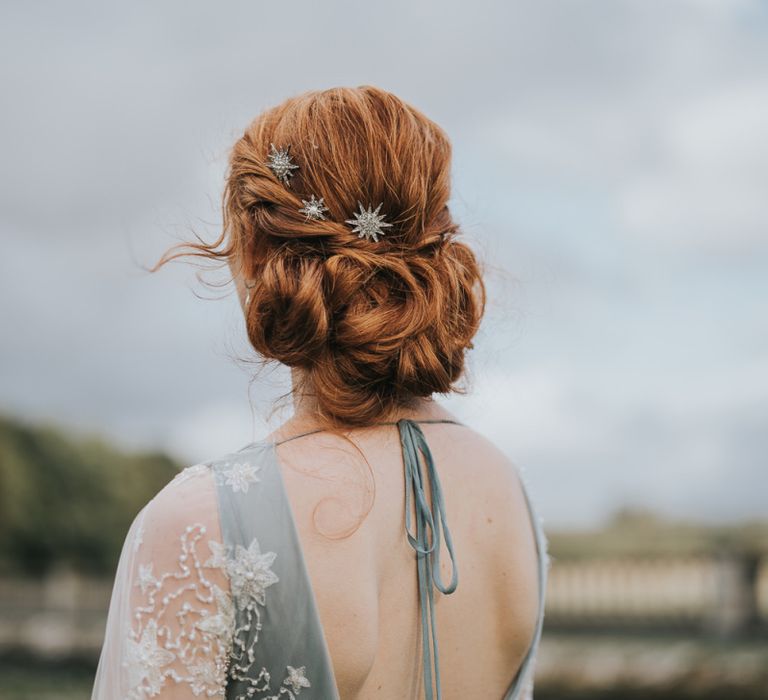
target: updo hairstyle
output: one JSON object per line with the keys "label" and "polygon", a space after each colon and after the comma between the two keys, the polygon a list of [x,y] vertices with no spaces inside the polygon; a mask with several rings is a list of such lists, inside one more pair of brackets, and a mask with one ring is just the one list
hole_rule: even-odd
{"label": "updo hairstyle", "polygon": [[[184,254],[227,262],[249,286],[245,318],[248,340],[261,357],[303,370],[301,390],[312,394],[318,405],[318,419],[332,428],[359,427],[387,420],[398,409],[410,407],[417,398],[466,390],[457,384],[465,370],[465,358],[485,311],[486,293],[478,261],[469,246],[459,239],[460,230],[449,212],[451,147],[445,132],[421,112],[389,92],[369,85],[312,91],[291,98],[255,117],[231,149],[223,198],[223,228],[215,242],[184,243],[171,248],[154,268]],[[375,207],[390,225],[377,242],[358,235],[347,222],[360,207]],[[286,185],[269,167],[270,146],[288,150],[297,167]],[[325,220],[314,220],[299,211],[313,195],[326,204]]]}

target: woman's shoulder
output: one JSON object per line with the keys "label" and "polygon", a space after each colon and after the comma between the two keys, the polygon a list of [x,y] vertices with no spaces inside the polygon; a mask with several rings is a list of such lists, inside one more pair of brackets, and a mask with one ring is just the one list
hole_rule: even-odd
{"label": "woman's shoulder", "polygon": [[216,510],[218,501],[217,488],[223,486],[235,493],[248,493],[253,485],[261,481],[260,474],[264,466],[264,458],[269,444],[263,441],[257,441],[235,451],[223,453],[216,457],[185,466],[147,502],[142,510],[144,517],[150,514],[167,527],[171,527],[175,524],[182,524],[194,516],[199,518],[210,514]]}
{"label": "woman's shoulder", "polygon": [[[222,697],[226,680],[223,671],[231,645],[233,617],[225,544],[222,539],[215,479],[215,464],[208,462],[185,467],[149,500],[136,517],[126,537],[116,575],[102,654],[93,693],[93,698],[144,697],[170,698],[188,694]],[[210,657],[211,663],[201,662]]]}
{"label": "woman's shoulder", "polygon": [[485,435],[470,429],[451,446],[464,452],[462,482],[467,483],[467,470],[471,472],[472,488],[462,490],[462,497],[473,498],[472,509],[475,519],[475,531],[485,535],[478,538],[478,547],[484,547],[495,571],[494,580],[498,582],[500,618],[509,621],[504,631],[512,654],[517,658],[529,648],[539,621],[546,566],[548,562],[547,547],[540,518],[530,495],[525,470],[514,460],[509,451]]}
{"label": "woman's shoulder", "polygon": [[219,510],[213,470],[209,463],[195,463],[182,469],[146,503],[136,517],[123,547],[133,549],[135,567],[138,572],[153,565],[155,571],[161,571],[163,575],[171,571],[177,571],[189,560],[203,562],[210,548],[209,541],[221,541],[219,522]]}
{"label": "woman's shoulder", "polygon": [[[476,499],[486,501],[488,509],[510,511],[525,516],[528,512],[529,496],[525,471],[512,456],[511,452],[487,435],[469,426],[465,426],[463,430],[452,435],[450,442],[442,449],[451,456],[445,463],[459,470],[462,478],[467,478],[467,470],[471,471],[473,490]],[[526,531],[526,518],[524,517],[516,523],[521,530]]]}
{"label": "woman's shoulder", "polygon": [[153,529],[160,527],[163,531],[176,530],[181,526],[186,527],[193,520],[204,517],[208,519],[216,504],[213,476],[213,471],[209,463],[201,463],[190,464],[183,468],[147,501],[137,516],[137,520],[143,523],[145,530],[150,520]]}
{"label": "woman's shoulder", "polygon": [[485,511],[500,514],[499,526],[505,529],[498,534],[518,551],[528,550],[527,557],[531,559],[537,554],[547,562],[546,539],[543,530],[543,523],[536,505],[535,495],[531,491],[527,469],[516,461],[509,451],[490,438],[474,430],[470,430],[466,442],[467,456],[472,458],[465,463],[472,466],[473,487],[486,504]]}

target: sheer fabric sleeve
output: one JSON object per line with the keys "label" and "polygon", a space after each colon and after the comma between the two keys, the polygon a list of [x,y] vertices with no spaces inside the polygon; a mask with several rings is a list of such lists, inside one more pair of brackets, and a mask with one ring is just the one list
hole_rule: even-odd
{"label": "sheer fabric sleeve", "polygon": [[210,468],[205,465],[195,465],[184,470],[147,504],[131,525],[121,553],[110,603],[104,641],[92,693],[92,700],[142,700],[149,697],[164,700],[185,700],[193,698],[225,698],[228,661],[233,637],[234,611],[223,557],[215,484]]}

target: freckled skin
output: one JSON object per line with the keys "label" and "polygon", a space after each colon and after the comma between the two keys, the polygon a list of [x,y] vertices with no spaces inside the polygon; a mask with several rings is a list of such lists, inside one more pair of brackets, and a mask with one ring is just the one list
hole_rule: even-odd
{"label": "freckled skin", "polygon": [[[321,500],[336,497],[320,523],[333,523],[340,530],[350,530],[363,516],[364,491],[372,487],[365,463],[349,445],[328,433],[317,433],[281,444],[278,448],[287,490],[295,513],[342,700],[373,698],[422,698],[420,618],[415,556],[405,536],[404,472],[398,434],[394,425],[353,431],[352,436],[371,464],[376,492],[372,508],[355,533],[345,539],[327,539],[318,533],[311,515]],[[479,697],[502,698],[529,646],[536,620],[538,602],[535,540],[515,467],[492,443],[468,427],[448,424],[421,424],[438,470],[460,578],[456,591],[447,596],[434,589],[443,697],[447,700]],[[450,556],[442,538],[439,564],[444,584],[451,578]],[[303,432],[297,424],[286,423],[271,436],[280,439]],[[443,409],[430,405],[428,418],[456,418]]]}

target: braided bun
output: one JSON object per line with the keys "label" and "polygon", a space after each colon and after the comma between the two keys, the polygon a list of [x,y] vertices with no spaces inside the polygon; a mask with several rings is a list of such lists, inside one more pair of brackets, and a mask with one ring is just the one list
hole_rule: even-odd
{"label": "braided bun", "polygon": [[[258,115],[232,149],[223,201],[224,229],[214,244],[187,244],[188,254],[227,260],[250,281],[245,327],[252,346],[264,358],[302,369],[323,418],[337,426],[367,426],[422,397],[462,390],[455,385],[464,371],[465,355],[480,324],[487,300],[477,258],[468,246],[456,238],[460,232],[449,211],[451,146],[442,128],[393,94],[371,86],[307,92]],[[359,204],[380,208],[390,224],[377,242],[357,236],[346,222]],[[267,158],[271,144],[289,148],[292,161],[297,165],[287,186],[270,170]],[[324,198],[326,220],[310,219],[298,210],[311,195]]]}

